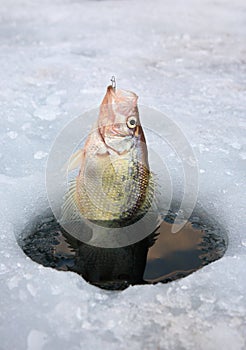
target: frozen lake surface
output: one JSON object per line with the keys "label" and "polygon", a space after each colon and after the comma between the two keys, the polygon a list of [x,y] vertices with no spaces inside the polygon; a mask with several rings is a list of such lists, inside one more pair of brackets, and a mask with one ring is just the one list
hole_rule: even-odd
{"label": "frozen lake surface", "polygon": [[[207,350],[228,349],[243,350],[246,346],[246,292],[245,171],[246,149],[245,143],[246,71],[245,51],[246,7],[244,0],[228,1],[196,0],[115,1],[44,0],[42,4],[29,0],[1,1],[0,9],[0,104],[0,135],[1,139],[0,158],[0,238],[1,242],[0,279],[0,349],[36,350],[91,349],[196,349]],[[27,258],[16,242],[16,238],[26,224],[47,207],[45,184],[45,166],[50,148],[56,136],[71,119],[100,104],[111,75],[116,75],[119,86],[137,92],[141,104],[151,106],[161,111],[175,122],[189,141],[198,160],[200,170],[198,204],[227,229],[229,237],[229,247],[224,257],[183,279],[164,285],[130,287],[122,292],[106,292],[88,284],[75,273],[58,271],[40,266]],[[172,154],[166,154],[167,162],[172,160]],[[91,121],[85,120],[89,130]]]}

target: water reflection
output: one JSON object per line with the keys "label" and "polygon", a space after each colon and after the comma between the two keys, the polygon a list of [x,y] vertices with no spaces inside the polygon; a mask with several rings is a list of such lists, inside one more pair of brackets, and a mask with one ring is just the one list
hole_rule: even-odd
{"label": "water reflection", "polygon": [[179,233],[172,233],[171,228],[175,217],[175,213],[169,212],[157,230],[141,241],[126,247],[116,248],[102,248],[88,245],[70,236],[57,222],[53,216],[40,220],[30,234],[19,242],[26,254],[36,262],[60,270],[74,271],[83,277],[86,281],[105,289],[118,290],[123,289],[130,285],[163,282],[168,282],[187,275],[207,264],[223,256],[226,249],[226,238],[218,228],[205,225],[196,220],[188,222]]}

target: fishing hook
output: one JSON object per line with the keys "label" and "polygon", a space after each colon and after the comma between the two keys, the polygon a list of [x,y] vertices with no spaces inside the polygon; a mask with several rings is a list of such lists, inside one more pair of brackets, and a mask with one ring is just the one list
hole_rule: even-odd
{"label": "fishing hook", "polygon": [[116,81],[115,76],[112,76],[111,80],[112,84],[111,84],[113,89],[115,90],[116,88]]}

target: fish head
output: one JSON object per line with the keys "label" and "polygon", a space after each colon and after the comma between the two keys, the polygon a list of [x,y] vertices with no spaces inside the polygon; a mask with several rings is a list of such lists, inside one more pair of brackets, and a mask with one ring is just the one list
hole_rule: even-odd
{"label": "fish head", "polygon": [[138,107],[137,103],[138,97],[135,93],[125,90],[115,89],[111,86],[108,86],[106,93],[100,107],[100,111],[98,121],[98,127],[101,135],[107,147],[119,154],[126,152],[136,144],[136,142],[142,143],[146,145],[144,134],[140,123]]}

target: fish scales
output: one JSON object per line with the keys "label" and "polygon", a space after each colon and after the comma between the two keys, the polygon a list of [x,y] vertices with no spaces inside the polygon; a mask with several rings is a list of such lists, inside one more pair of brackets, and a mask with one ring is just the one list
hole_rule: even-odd
{"label": "fish scales", "polygon": [[123,220],[127,220],[131,218],[135,215],[142,215],[147,207],[149,193],[148,188],[150,176],[150,172],[146,167],[134,162],[129,163],[127,160],[120,160],[115,162],[114,167],[111,163],[104,170],[102,175],[97,174],[96,178],[102,176],[102,187],[100,191],[98,191],[98,184],[94,182],[85,186],[83,182],[78,180],[77,184],[78,201],[78,205],[80,212],[90,220],[98,221]]}

